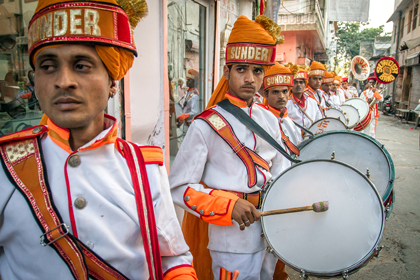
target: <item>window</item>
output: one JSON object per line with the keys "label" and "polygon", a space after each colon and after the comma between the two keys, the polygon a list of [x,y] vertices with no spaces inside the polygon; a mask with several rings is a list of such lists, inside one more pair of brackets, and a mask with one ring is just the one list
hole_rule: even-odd
{"label": "window", "polygon": [[413,19],[412,24],[412,30],[416,29],[417,25],[418,11],[418,4],[417,4],[414,9]]}
{"label": "window", "polygon": [[407,24],[407,34],[410,33],[411,29],[411,25],[412,21],[413,10],[410,10]]}
{"label": "window", "polygon": [[394,26],[393,39],[393,43],[395,43],[396,42],[396,38],[398,34],[397,33],[397,25]]}

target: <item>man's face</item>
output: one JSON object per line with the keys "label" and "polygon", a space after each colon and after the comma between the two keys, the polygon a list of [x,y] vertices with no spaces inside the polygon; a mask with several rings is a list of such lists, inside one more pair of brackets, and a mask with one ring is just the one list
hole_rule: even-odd
{"label": "man's face", "polygon": [[292,91],[294,94],[300,94],[305,90],[306,86],[305,80],[303,79],[295,79],[294,82],[293,86]]}
{"label": "man's face", "polygon": [[335,83],[331,83],[330,90],[334,92],[335,94],[337,91],[337,86],[339,86]]}
{"label": "man's face", "polygon": [[321,89],[327,93],[328,94],[329,94],[331,86],[331,83],[324,83],[321,85]]}
{"label": "man's face", "polygon": [[116,83],[109,78],[108,72],[93,46],[71,44],[67,45],[42,49],[37,55],[35,59],[35,91],[42,109],[47,116],[56,124],[61,127],[71,129],[83,128],[89,126],[102,120],[110,92],[116,92]]}
{"label": "man's face", "polygon": [[281,111],[285,108],[288,101],[289,95],[289,90],[288,86],[280,86],[272,88],[265,92],[265,96],[267,100],[269,105],[274,108]]}
{"label": "man's face", "polygon": [[316,90],[320,88],[322,84],[323,78],[322,76],[312,76],[310,77],[309,78],[309,82],[308,80],[309,85],[312,89]]}
{"label": "man's face", "polygon": [[342,86],[344,89],[348,89],[349,84],[347,83],[349,82],[346,81],[342,82]]}
{"label": "man's face", "polygon": [[194,79],[187,79],[186,85],[188,86],[186,87],[193,88],[195,87],[195,83]]}
{"label": "man's face", "polygon": [[371,87],[375,87],[376,85],[376,81],[372,79],[368,81],[368,83],[370,86]]}
{"label": "man's face", "polygon": [[249,106],[252,102],[253,96],[261,87],[263,81],[264,75],[264,71],[263,67],[259,65],[247,64],[237,63],[239,64],[233,64],[230,71],[226,64],[224,67],[224,75],[225,79],[229,81],[229,93],[243,100],[248,102]]}

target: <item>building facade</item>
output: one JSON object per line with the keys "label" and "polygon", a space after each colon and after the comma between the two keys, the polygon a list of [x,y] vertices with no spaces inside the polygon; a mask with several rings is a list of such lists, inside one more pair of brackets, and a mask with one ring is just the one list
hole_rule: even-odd
{"label": "building facade", "polygon": [[420,81],[418,78],[420,75],[420,37],[419,4],[418,0],[413,1],[409,0],[396,0],[394,11],[388,21],[392,21],[394,24],[392,39],[391,54],[399,63],[401,70],[399,75],[392,89],[393,97],[394,101],[398,108],[407,109],[413,109],[419,104],[420,94]]}

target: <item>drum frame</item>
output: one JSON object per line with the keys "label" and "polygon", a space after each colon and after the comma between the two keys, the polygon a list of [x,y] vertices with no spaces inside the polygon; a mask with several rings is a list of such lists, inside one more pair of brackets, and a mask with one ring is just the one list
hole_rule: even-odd
{"label": "drum frame", "polygon": [[379,245],[382,240],[385,228],[386,219],[385,218],[384,204],[381,196],[372,182],[362,173],[357,169],[350,165],[341,161],[324,159],[316,159],[298,163],[290,167],[276,178],[269,186],[266,191],[262,204],[261,211],[263,211],[266,199],[267,199],[267,194],[271,189],[277,180],[279,180],[283,174],[296,167],[302,165],[313,162],[334,162],[348,167],[361,175],[369,184],[372,188],[381,203],[380,203],[382,210],[382,225],[381,232],[379,236],[371,250],[358,262],[347,268],[343,271],[323,272],[319,272],[307,271],[302,268],[295,266],[290,264],[275,251],[270,241],[266,237],[266,233],[264,225],[264,217],[261,217],[261,224],[263,232],[263,235],[268,244],[267,251],[271,253],[290,267],[296,271],[300,273],[300,277],[305,279],[309,276],[320,277],[325,278],[342,277],[346,279],[348,276],[356,272],[367,264],[371,258],[375,256],[378,257],[379,253],[382,249]]}
{"label": "drum frame", "polygon": [[354,107],[352,104],[348,103],[346,104],[346,101],[352,100],[355,99],[359,99],[367,103],[368,107],[368,114],[362,118],[362,117],[358,108],[356,106],[356,108],[359,112],[359,122],[352,128],[356,131],[361,131],[367,127],[370,123],[372,119],[372,115],[371,108],[367,102],[363,99],[359,97],[355,98],[351,98],[347,99],[343,104],[350,105],[351,105]]}
{"label": "drum frame", "polygon": [[[314,134],[314,138],[305,140],[298,145],[298,147],[299,151],[316,138],[322,137],[326,136],[330,134],[345,133],[349,133],[357,135],[367,139],[374,143],[375,145],[379,147],[384,154],[387,160],[388,160],[388,164],[390,168],[390,177],[388,183],[387,191],[382,199],[385,201],[387,200],[391,193],[394,188],[395,174],[395,169],[393,161],[390,155],[386,149],[385,149],[384,145],[374,138],[366,134],[356,131],[345,131],[338,130],[334,131],[329,131],[315,135]],[[387,217],[389,217],[390,211],[391,210],[387,209]],[[346,163],[347,164],[351,166],[350,164]],[[395,198],[395,193],[394,196]]]}
{"label": "drum frame", "polygon": [[[346,122],[344,122],[342,121],[345,125],[347,127],[348,127],[347,125],[347,119],[344,113],[341,109],[334,108],[330,108],[330,109],[324,111],[326,112],[330,110],[336,111],[334,110],[341,112],[343,116],[346,121]],[[337,118],[341,121],[341,120],[340,117],[338,117],[326,116],[326,114],[325,114],[325,118],[333,118],[337,119]]]}

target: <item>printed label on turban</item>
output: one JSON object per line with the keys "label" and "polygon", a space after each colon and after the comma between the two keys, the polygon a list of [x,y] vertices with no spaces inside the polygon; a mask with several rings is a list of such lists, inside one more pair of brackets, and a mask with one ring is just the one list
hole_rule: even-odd
{"label": "printed label on turban", "polygon": [[330,83],[334,82],[334,78],[324,78],[322,83]]}
{"label": "printed label on turban", "polygon": [[78,42],[95,42],[113,45],[135,51],[136,49],[133,42],[132,33],[127,16],[121,8],[115,6],[102,3],[88,2],[67,2],[50,6],[38,12],[30,22],[28,32],[28,45],[30,52],[35,48],[45,43],[53,42],[57,43],[62,42]]}
{"label": "printed label on turban", "polygon": [[294,77],[294,79],[303,79],[308,80],[309,76],[307,72],[298,72]]}
{"label": "printed label on turban", "polygon": [[291,74],[276,74],[278,75],[273,75],[265,77],[263,81],[263,86],[264,90],[273,87],[285,85],[286,86],[293,86],[293,82],[294,76]]}
{"label": "printed label on turban", "polygon": [[311,70],[309,74],[309,76],[320,76],[324,77],[326,76],[326,72],[325,70],[317,69],[313,69],[315,70]]}
{"label": "printed label on turban", "polygon": [[257,64],[266,65],[270,65],[274,64],[275,60],[275,51],[276,47],[269,45],[254,44],[246,43],[239,43],[235,44],[228,44],[226,51],[226,63],[240,63],[240,62]]}

